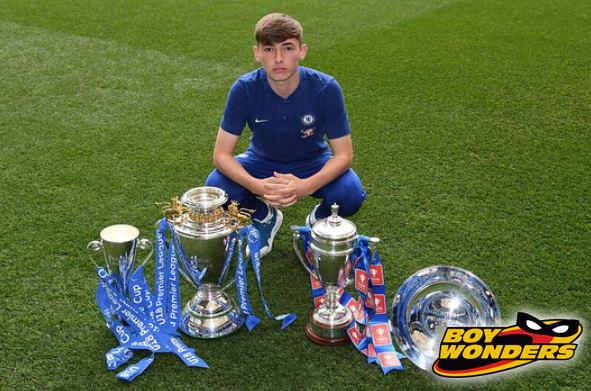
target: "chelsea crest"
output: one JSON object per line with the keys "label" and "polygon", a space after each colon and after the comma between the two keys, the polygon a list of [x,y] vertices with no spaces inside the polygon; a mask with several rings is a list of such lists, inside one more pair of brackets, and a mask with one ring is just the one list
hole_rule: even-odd
{"label": "chelsea crest", "polygon": [[306,114],[301,117],[301,122],[302,124],[307,126],[312,125],[315,121],[315,117],[311,114]]}

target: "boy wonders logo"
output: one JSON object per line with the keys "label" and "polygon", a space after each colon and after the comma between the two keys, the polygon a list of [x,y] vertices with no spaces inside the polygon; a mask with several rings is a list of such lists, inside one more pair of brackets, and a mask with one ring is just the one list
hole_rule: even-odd
{"label": "boy wonders logo", "polygon": [[577,339],[582,332],[582,326],[578,320],[566,320],[560,319],[540,320],[526,313],[518,313],[516,325],[503,328],[471,327],[448,327],[441,342],[439,354],[439,358],[433,363],[433,371],[440,376],[457,378],[478,376],[491,374],[519,367],[540,360],[570,360],[574,355],[577,345],[572,343]]}

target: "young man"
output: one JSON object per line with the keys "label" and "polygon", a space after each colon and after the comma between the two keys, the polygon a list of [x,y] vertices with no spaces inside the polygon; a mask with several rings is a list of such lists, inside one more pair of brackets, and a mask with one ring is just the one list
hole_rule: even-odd
{"label": "young man", "polygon": [[[264,257],[271,249],[273,240],[283,220],[280,209],[294,205],[303,197],[309,195],[323,200],[307,217],[306,224],[312,224],[318,219],[327,217],[330,213],[330,206],[335,202],[340,206],[339,214],[343,216],[353,215],[360,207],[365,197],[360,180],[351,167],[353,153],[350,129],[341,88],[334,78],[315,70],[299,66],[299,62],[305,58],[308,48],[302,41],[302,28],[299,22],[284,14],[273,13],[265,16],[256,24],[254,54],[256,61],[262,64],[261,68],[241,76],[230,89],[223,117],[218,131],[214,152],[214,163],[216,167],[207,178],[206,185],[224,189],[231,200],[237,200],[241,207],[254,209],[253,224],[261,233],[262,246],[260,254]],[[233,152],[246,123],[253,133],[247,151],[234,157]]]}

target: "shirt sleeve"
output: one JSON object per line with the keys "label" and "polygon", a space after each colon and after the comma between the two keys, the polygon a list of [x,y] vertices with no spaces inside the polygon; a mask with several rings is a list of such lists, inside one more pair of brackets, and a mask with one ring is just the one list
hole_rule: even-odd
{"label": "shirt sleeve", "polygon": [[248,98],[244,87],[241,81],[237,80],[230,89],[227,96],[226,104],[223,116],[220,122],[220,127],[224,130],[235,135],[241,135],[246,123],[248,108]]}
{"label": "shirt sleeve", "polygon": [[332,79],[330,83],[327,85],[323,103],[325,107],[325,121],[324,121],[326,132],[328,139],[335,139],[350,134],[351,131],[345,105],[344,97],[340,86],[336,80]]}

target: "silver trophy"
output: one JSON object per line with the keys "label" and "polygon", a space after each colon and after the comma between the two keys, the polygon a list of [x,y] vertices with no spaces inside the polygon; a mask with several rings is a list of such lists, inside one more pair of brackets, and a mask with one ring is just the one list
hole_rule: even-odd
{"label": "silver trophy", "polygon": [[90,258],[97,267],[100,263],[94,258],[94,254],[102,252],[106,268],[108,272],[113,273],[119,276],[118,286],[119,290],[122,294],[127,295],[127,282],[133,270],[136,261],[136,257],[138,250],[149,251],[143,262],[144,263],[149,259],[152,253],[152,245],[151,241],[147,239],[139,239],[139,231],[136,227],[125,224],[110,225],[100,231],[100,240],[95,240],[88,243],[87,248],[91,251]]}
{"label": "silver trophy", "polygon": [[454,266],[434,266],[417,271],[403,283],[394,298],[392,309],[392,327],[395,339],[400,349],[414,364],[423,369],[430,369],[438,355],[440,341],[447,327],[481,327],[498,325],[500,314],[497,303],[492,293],[480,278],[468,271]]}
{"label": "silver trophy", "polygon": [[[336,345],[349,342],[347,329],[354,320],[354,316],[346,307],[339,303],[339,289],[348,285],[352,282],[349,277],[351,271],[355,265],[350,259],[354,254],[357,244],[356,228],[354,224],[338,215],[338,204],[332,204],[332,215],[325,219],[317,221],[311,228],[310,260],[311,268],[301,249],[301,235],[296,227],[292,227],[293,232],[293,247],[299,259],[306,270],[319,281],[326,291],[326,301],[313,311],[306,326],[306,334],[311,341],[323,345]],[[369,242],[374,252],[379,239],[375,238]]]}
{"label": "silver trophy", "polygon": [[[236,203],[231,203],[226,212],[222,207],[228,200],[227,194],[221,189],[213,187],[196,187],[184,193],[180,200],[174,198],[164,211],[175,232],[179,239],[180,249],[184,255],[184,261],[179,262],[180,272],[197,292],[186,305],[181,317],[181,329],[187,335],[199,338],[218,338],[232,333],[244,325],[244,317],[232,298],[225,291],[233,284],[233,280],[223,287],[227,272],[224,268],[226,255],[230,242],[229,237],[237,228],[247,224],[250,216],[239,209]],[[200,282],[197,276],[201,276]]]}

